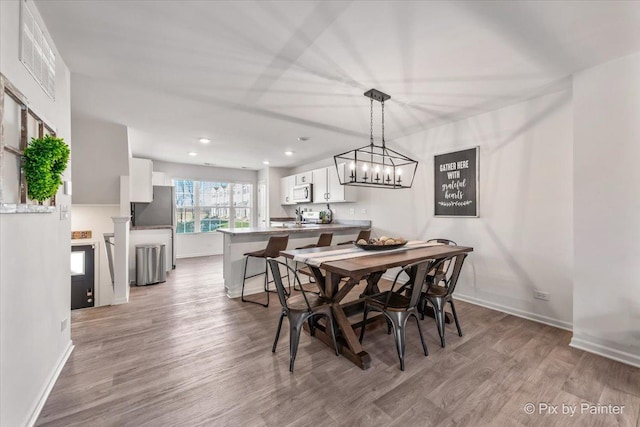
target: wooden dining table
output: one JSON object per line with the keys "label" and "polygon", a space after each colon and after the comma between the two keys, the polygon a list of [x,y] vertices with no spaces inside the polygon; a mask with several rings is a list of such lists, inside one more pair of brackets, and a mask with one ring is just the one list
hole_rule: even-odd
{"label": "wooden dining table", "polygon": [[[441,245],[422,247],[408,248],[398,251],[381,251],[365,256],[361,256],[323,262],[319,265],[308,265],[322,296],[330,302],[335,323],[338,330],[338,343],[342,355],[364,370],[370,368],[371,359],[369,353],[363,349],[355,331],[362,326],[362,322],[351,322],[349,318],[363,312],[365,297],[379,292],[378,283],[386,271],[391,268],[404,266],[419,261],[440,259],[451,256],[474,251],[472,247]],[[343,247],[325,247],[282,251],[280,255],[290,260],[300,256],[322,252],[335,251]],[[366,280],[367,286],[357,299],[346,302],[342,302],[354,287],[359,284],[362,280]],[[315,330],[315,336],[329,346],[334,347],[330,334],[321,326]]]}

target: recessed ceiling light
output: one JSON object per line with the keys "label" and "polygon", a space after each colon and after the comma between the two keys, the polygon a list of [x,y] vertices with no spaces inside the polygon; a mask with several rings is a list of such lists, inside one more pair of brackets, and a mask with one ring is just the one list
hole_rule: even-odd
{"label": "recessed ceiling light", "polygon": [[262,162],[264,163],[262,164],[268,165],[270,162],[268,160],[266,160]]}
{"label": "recessed ceiling light", "polygon": [[292,151],[286,151],[283,153],[287,156],[291,156],[295,153]]}
{"label": "recessed ceiling light", "polygon": [[188,152],[189,156],[196,156],[199,154],[195,152],[189,152],[189,154]]}
{"label": "recessed ceiling light", "polygon": [[200,142],[204,144],[207,144],[211,142],[211,140],[207,138],[200,138],[199,141]]}
{"label": "recessed ceiling light", "polygon": [[310,138],[306,136],[300,136],[299,138],[298,136],[298,141],[303,142],[308,141]]}

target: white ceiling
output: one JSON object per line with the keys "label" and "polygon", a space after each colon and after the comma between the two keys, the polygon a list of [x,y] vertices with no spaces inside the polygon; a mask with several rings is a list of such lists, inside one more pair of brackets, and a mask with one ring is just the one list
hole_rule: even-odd
{"label": "white ceiling", "polygon": [[[86,1],[35,1],[59,50],[73,74],[73,113],[91,115],[128,126],[134,156],[168,161],[259,169],[266,158],[275,166],[294,167],[369,143],[369,100],[361,95],[373,87],[393,96],[385,105],[387,141],[445,122],[489,111],[527,97],[578,70],[640,50],[640,2],[585,1],[547,2],[408,2],[390,1],[358,2]],[[379,105],[375,105],[375,135],[379,135]],[[213,141],[206,146],[197,141],[203,135]],[[298,141],[299,135],[311,137],[305,144]],[[291,158],[283,154],[286,149],[296,151]],[[190,150],[200,154],[190,158]]]}

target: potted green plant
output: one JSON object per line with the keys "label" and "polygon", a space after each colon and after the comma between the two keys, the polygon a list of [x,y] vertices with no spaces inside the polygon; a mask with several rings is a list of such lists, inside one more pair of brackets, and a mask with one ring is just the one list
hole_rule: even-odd
{"label": "potted green plant", "polygon": [[61,175],[67,167],[70,151],[69,147],[62,138],[58,138],[50,135],[46,135],[41,138],[32,138],[24,152],[24,166],[25,176],[27,183],[27,191],[28,197],[32,200],[38,201],[40,204],[56,194],[58,188],[62,183]]}

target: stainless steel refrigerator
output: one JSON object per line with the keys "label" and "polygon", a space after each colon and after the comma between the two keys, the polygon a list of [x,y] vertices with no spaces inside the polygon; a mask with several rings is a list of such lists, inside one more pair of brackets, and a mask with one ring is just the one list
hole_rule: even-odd
{"label": "stainless steel refrigerator", "polygon": [[175,248],[175,235],[176,227],[175,204],[175,187],[171,186],[153,186],[153,201],[149,203],[131,203],[132,227],[139,227],[164,226],[170,226],[172,230],[172,268],[175,268],[176,253]]}

